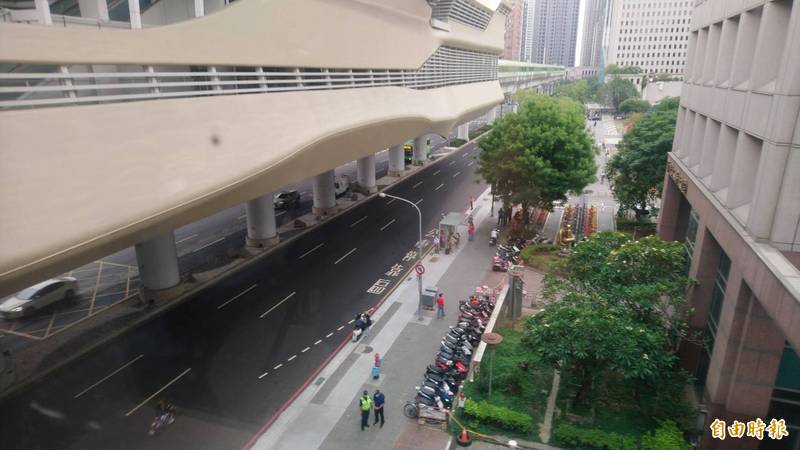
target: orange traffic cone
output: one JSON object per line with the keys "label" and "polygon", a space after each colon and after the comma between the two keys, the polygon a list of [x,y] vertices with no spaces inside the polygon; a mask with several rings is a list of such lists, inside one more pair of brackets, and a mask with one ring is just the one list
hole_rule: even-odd
{"label": "orange traffic cone", "polygon": [[462,428],[462,430],[456,441],[457,445],[461,446],[462,447],[467,447],[471,445],[472,441],[471,437],[468,434],[466,428]]}

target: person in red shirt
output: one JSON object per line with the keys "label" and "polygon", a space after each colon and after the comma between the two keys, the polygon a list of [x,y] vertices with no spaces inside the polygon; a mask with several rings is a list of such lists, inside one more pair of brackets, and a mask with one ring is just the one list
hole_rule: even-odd
{"label": "person in red shirt", "polygon": [[439,293],[439,295],[436,300],[437,308],[437,319],[441,319],[445,317],[445,309],[444,311],[445,299],[443,293]]}

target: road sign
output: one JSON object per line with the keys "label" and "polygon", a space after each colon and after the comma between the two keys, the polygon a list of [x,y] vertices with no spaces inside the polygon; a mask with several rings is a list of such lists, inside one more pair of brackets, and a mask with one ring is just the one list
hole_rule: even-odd
{"label": "road sign", "polygon": [[418,275],[423,275],[425,271],[425,269],[423,265],[422,264],[418,264],[415,266],[415,270]]}

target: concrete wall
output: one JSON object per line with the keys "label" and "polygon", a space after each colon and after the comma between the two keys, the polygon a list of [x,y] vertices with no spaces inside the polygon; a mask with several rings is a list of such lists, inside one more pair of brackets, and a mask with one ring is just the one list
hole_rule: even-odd
{"label": "concrete wall", "polygon": [[653,104],[660,102],[663,99],[667,97],[680,97],[683,83],[680,81],[654,81],[648,83],[642,93],[643,99]]}

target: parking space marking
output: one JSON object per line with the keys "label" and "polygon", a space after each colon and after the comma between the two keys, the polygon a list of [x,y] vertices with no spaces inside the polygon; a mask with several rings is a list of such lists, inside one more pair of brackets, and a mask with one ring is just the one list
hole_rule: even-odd
{"label": "parking space marking", "polygon": [[396,222],[396,219],[392,219],[391,221],[386,224],[382,227],[381,226],[380,231],[383,231],[388,227],[395,222]]}
{"label": "parking space marking", "polygon": [[192,368],[188,368],[180,374],[174,378],[168,383],[139,404],[125,414],[126,418],[132,414],[137,410],[143,406],[162,392],[177,381],[188,373]]}
{"label": "parking space marking", "polygon": [[445,185],[443,183],[441,184],[434,189],[436,191],[437,191]]}
{"label": "parking space marking", "polygon": [[298,259],[302,259],[318,249],[323,246],[324,246],[324,242],[319,244],[310,250],[300,256]]}
{"label": "parking space marking", "polygon": [[177,245],[194,238],[198,236],[198,234],[194,234],[190,236],[189,236],[175,242],[176,246]]}
{"label": "parking space marking", "polygon": [[202,250],[206,248],[222,241],[226,238],[224,237],[218,239],[204,245],[192,251],[194,252],[191,253],[194,253]]}
{"label": "parking space marking", "polygon": [[355,222],[350,225],[349,227],[352,228],[368,218],[368,216],[364,216]]}
{"label": "parking space marking", "polygon": [[336,265],[342,261],[357,250],[357,248],[354,248],[333,263]]}
{"label": "parking space marking", "polygon": [[262,319],[271,312],[285,302],[291,298],[296,294],[296,291],[294,291],[278,303],[268,310],[261,315],[260,316]]}
{"label": "parking space marking", "polygon": [[225,302],[221,304],[217,307],[218,310],[222,308],[235,300],[248,292],[258,286],[256,285],[258,284],[254,284],[235,296]]}
{"label": "parking space marking", "polygon": [[76,399],[78,398],[87,392],[105,381],[126,368],[144,356],[142,353],[135,358],[112,372],[108,375],[98,381],[77,394],[72,398]]}

